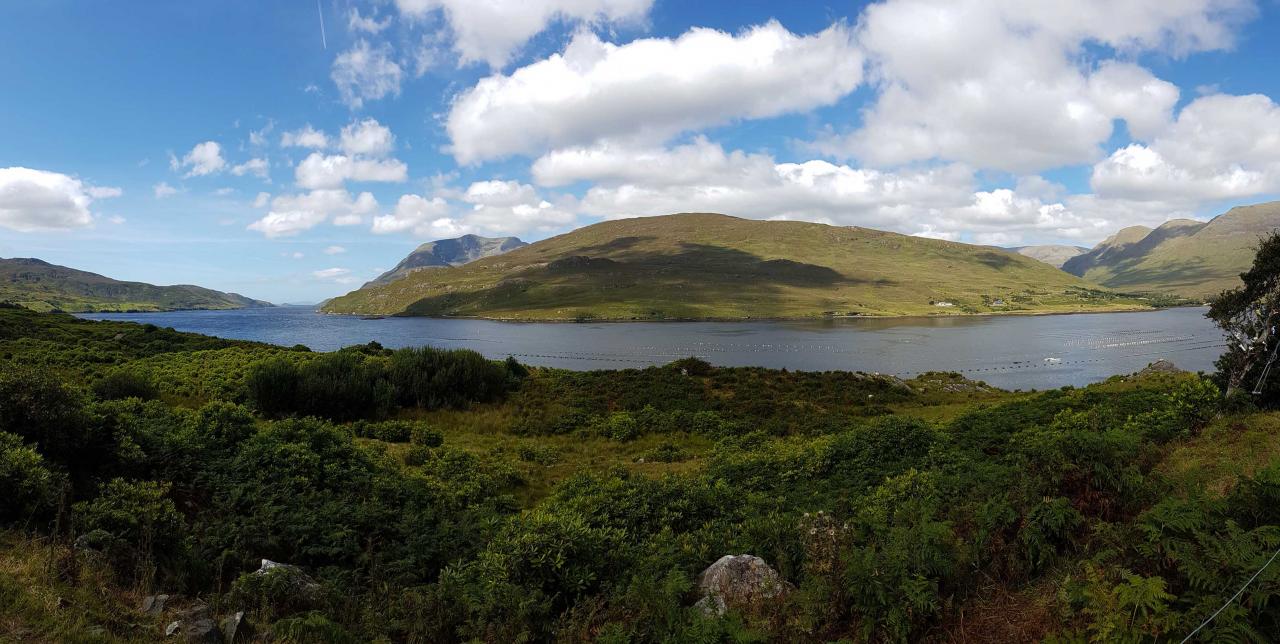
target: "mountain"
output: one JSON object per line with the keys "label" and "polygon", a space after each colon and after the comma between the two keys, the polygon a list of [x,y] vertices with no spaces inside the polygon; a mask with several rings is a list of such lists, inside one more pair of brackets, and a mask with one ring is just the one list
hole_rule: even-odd
{"label": "mountain", "polygon": [[1064,271],[1125,292],[1157,292],[1198,299],[1208,298],[1239,283],[1238,275],[1250,267],[1259,239],[1280,227],[1280,201],[1233,208],[1206,223],[1187,219],[1171,220],[1152,230],[1141,227],[1128,228],[1105,240],[1089,252],[1073,258],[1063,265]]}
{"label": "mountain", "polygon": [[0,301],[10,301],[35,310],[59,310],[71,312],[134,311],[153,311],[195,309],[231,309],[272,306],[271,304],[232,293],[226,293],[191,285],[157,286],[145,283],[119,281],[97,274],[56,265],[34,258],[0,258]]}
{"label": "mountain", "polygon": [[603,222],[461,266],[419,271],[392,282],[361,289],[329,301],[321,310],[334,313],[470,316],[515,320],[808,318],[835,315],[896,315],[970,312],[1098,310],[1145,307],[1144,302],[1122,298],[1043,263],[1005,250],[865,229],[801,222],[747,220],[718,214],[681,214]]}
{"label": "mountain", "polygon": [[1060,269],[1065,262],[1074,257],[1089,251],[1090,249],[1078,246],[1062,245],[1039,245],[1037,246],[1026,246],[1010,248],[1010,250],[1053,266]]}
{"label": "mountain", "polygon": [[458,238],[439,240],[422,244],[392,269],[366,284],[365,287],[389,283],[425,268],[459,266],[476,260],[501,254],[528,245],[516,237],[488,238],[469,234]]}

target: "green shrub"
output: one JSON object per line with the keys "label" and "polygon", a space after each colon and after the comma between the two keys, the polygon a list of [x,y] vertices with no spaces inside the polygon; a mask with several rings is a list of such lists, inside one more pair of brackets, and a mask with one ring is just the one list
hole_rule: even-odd
{"label": "green shrub", "polygon": [[148,400],[158,397],[158,392],[149,375],[130,369],[116,369],[103,378],[94,383],[93,390],[96,396],[103,400],[117,400],[129,398],[136,398]]}
{"label": "green shrub", "polygon": [[107,551],[117,572],[122,575],[133,572],[149,578],[148,568],[156,563],[172,565],[183,548],[186,533],[184,520],[169,497],[170,484],[150,481],[128,481],[117,478],[103,484],[97,497],[85,502],[77,503],[74,508],[77,530],[81,534],[100,534],[99,540],[107,544]]}
{"label": "green shrub", "polygon": [[0,491],[0,524],[29,519],[35,514],[50,510],[57,497],[57,478],[45,465],[42,457],[36,450],[23,444],[21,438],[14,434],[0,432]]}

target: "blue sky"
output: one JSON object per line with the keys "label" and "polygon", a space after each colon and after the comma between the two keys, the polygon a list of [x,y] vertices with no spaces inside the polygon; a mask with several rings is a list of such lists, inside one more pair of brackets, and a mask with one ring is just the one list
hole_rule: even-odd
{"label": "blue sky", "polygon": [[1084,0],[1074,3],[997,0],[886,0],[877,3],[679,2],[664,0],[456,0],[91,3],[53,0],[5,6],[0,33],[0,257],[30,256],[123,279],[203,285],[279,302],[312,302],[350,290],[393,264],[420,242],[467,233],[541,238],[608,218],[696,211],[863,226],[983,244],[1094,243],[1121,227],[1183,217],[1208,218],[1235,204],[1266,201],[1280,191],[1279,41],[1280,7],[1268,0]]}

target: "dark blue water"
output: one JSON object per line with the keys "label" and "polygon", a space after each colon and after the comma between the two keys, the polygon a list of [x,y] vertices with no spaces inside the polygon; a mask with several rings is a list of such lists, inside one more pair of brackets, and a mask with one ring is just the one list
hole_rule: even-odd
{"label": "dark blue water", "polygon": [[496,359],[512,354],[525,363],[574,369],[625,368],[661,364],[692,355],[722,366],[758,366],[804,370],[846,370],[911,375],[926,371],[955,371],[1002,388],[1041,389],[1096,382],[1116,374],[1131,373],[1162,357],[1189,371],[1210,370],[1222,346],[1222,336],[1203,316],[1204,308],[1179,308],[1152,312],[1024,316],[846,319],[809,322],[553,323],[510,323],[460,319],[390,318],[375,320],[317,314],[307,307],[119,314],[85,314],[87,318],[135,321],[220,337],[253,340],[289,346],[299,343],[323,351],[375,340],[388,347],[429,345],[450,348],[471,348]]}

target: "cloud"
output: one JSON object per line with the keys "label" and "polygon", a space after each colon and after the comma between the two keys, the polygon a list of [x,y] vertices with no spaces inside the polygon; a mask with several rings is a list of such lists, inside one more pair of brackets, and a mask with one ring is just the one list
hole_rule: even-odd
{"label": "cloud", "polygon": [[[1135,136],[1148,135],[1167,121],[1179,95],[1177,88],[1136,65],[1105,59],[1111,51],[1127,57],[1149,50],[1176,55],[1231,46],[1232,27],[1250,12],[1248,0],[1138,0],[1122,3],[1094,0],[1070,3],[969,0],[894,0],[869,6],[861,16],[856,38],[867,55],[877,96],[862,112],[860,126],[847,133],[830,132],[814,145],[822,153],[883,167],[927,160],[963,162],[977,167],[1023,173],[1096,161],[1104,155],[1101,146],[1111,137],[1113,119],[1124,119]],[[1102,59],[1097,65],[1081,61]]]}
{"label": "cloud", "polygon": [[274,120],[269,120],[261,129],[249,132],[249,142],[251,146],[258,147],[266,145],[268,140],[268,136],[273,130],[275,126]]}
{"label": "cloud", "polygon": [[254,208],[261,208],[266,206],[269,202],[271,194],[265,192],[259,192],[256,196],[252,204]]}
{"label": "cloud", "polygon": [[376,119],[368,118],[358,122],[354,122],[342,128],[340,135],[340,147],[348,155],[363,155],[381,157],[390,153],[394,147],[395,138],[390,129],[382,125]]}
{"label": "cloud", "polygon": [[395,0],[402,15],[416,20],[433,11],[442,11],[453,35],[454,45],[462,63],[483,61],[495,69],[505,66],[515,51],[554,22],[570,24],[583,23],[615,25],[640,22],[647,16],[654,0],[487,0],[483,3],[472,0]]}
{"label": "cloud", "polygon": [[378,100],[388,96],[398,95],[403,74],[401,67],[393,60],[390,45],[384,43],[376,48],[371,46],[367,40],[361,39],[352,48],[341,54],[334,61],[331,72],[331,76],[344,103],[353,109],[359,109],[366,100]]}
{"label": "cloud", "polygon": [[300,187],[311,189],[334,188],[340,187],[347,181],[392,182],[401,182],[407,180],[407,165],[396,159],[372,159],[339,155],[327,155],[317,152],[311,154],[298,165],[295,170],[296,181]]}
{"label": "cloud", "polygon": [[184,177],[206,176],[218,173],[225,169],[227,164],[221,153],[221,145],[214,141],[205,141],[194,146],[180,161],[171,158],[171,167],[177,170],[183,168],[189,168]]}
{"label": "cloud", "polygon": [[95,186],[90,186],[85,190],[89,196],[95,199],[102,199],[119,197],[123,195],[123,190],[117,187]]}
{"label": "cloud", "polygon": [[326,247],[322,252],[327,255],[333,255],[342,254],[346,252],[346,248],[336,245]]}
{"label": "cloud", "polygon": [[323,281],[327,281],[342,284],[351,284],[357,281],[351,274],[350,269],[334,267],[315,271],[312,274],[315,279]]}
{"label": "cloud", "polygon": [[1181,110],[1175,122],[1145,143],[1134,143],[1114,151],[1108,158],[1093,167],[1090,183],[1095,192],[1105,197],[1171,203],[1186,208],[1206,201],[1253,196],[1280,191],[1280,106],[1264,95],[1231,96],[1211,95],[1196,99]]}
{"label": "cloud", "polygon": [[114,225],[121,225],[126,223],[126,219],[122,216],[117,215],[113,215],[108,218],[108,222]]}
{"label": "cloud", "polygon": [[567,185],[585,180],[593,183],[573,209],[582,216],[609,218],[658,215],[680,212],[716,212],[757,219],[807,220],[840,225],[852,225],[975,243],[1012,243],[1026,239],[1096,240],[1127,223],[1159,223],[1170,213],[1146,204],[1081,195],[1064,197],[1064,188],[1035,175],[1021,178],[1014,187],[978,190],[975,169],[960,163],[889,171],[849,166],[816,159],[797,163],[780,163],[768,154],[728,151],[702,137],[690,143],[670,148],[654,147],[629,148],[615,143],[553,151],[533,164],[534,179],[544,185]]}
{"label": "cloud", "polygon": [[429,198],[413,194],[402,196],[391,214],[374,217],[372,231],[378,235],[408,231],[419,237],[436,239],[457,236],[468,233],[521,234],[535,231],[550,232],[573,224],[577,219],[571,203],[557,205],[539,195],[533,186],[513,181],[488,180],[473,183],[464,191],[442,190],[453,199],[447,200],[438,195]]}
{"label": "cloud", "polygon": [[294,195],[281,195],[272,200],[270,210],[265,216],[249,225],[248,229],[258,231],[271,238],[295,235],[310,229],[332,218],[359,221],[365,216],[376,211],[378,203],[370,193],[364,192],[353,199],[350,193],[345,190],[329,189]]}
{"label": "cloud", "polygon": [[315,129],[308,123],[301,129],[290,132],[284,132],[281,137],[281,147],[299,147],[317,149],[323,149],[329,147],[330,144],[327,135],[323,132]]}
{"label": "cloud", "polygon": [[455,230],[457,225],[449,215],[452,210],[448,202],[439,197],[427,198],[414,194],[401,196],[394,211],[390,214],[373,218],[372,232],[376,234],[388,234],[412,230],[420,237],[432,236],[439,230],[451,232]]}
{"label": "cloud", "polygon": [[178,193],[179,190],[162,181],[153,186],[153,194],[156,199],[163,199]]}
{"label": "cloud", "polygon": [[243,163],[235,166],[231,169],[231,173],[236,176],[242,176],[246,174],[251,174],[260,178],[269,180],[269,164],[267,160],[263,158],[253,158]]}
{"label": "cloud", "polygon": [[637,139],[660,142],[680,132],[729,123],[741,118],[761,118],[805,111],[833,103],[853,90],[862,79],[862,58],[846,26],[840,23],[809,36],[794,35],[775,21],[735,34],[697,27],[674,39],[641,39],[620,46],[604,42],[590,32],[578,32],[563,52],[514,71],[485,78],[456,98],[445,121],[453,155],[461,164],[596,142],[601,139]]}
{"label": "cloud", "polygon": [[348,28],[354,32],[361,32],[376,35],[390,26],[392,20],[389,16],[379,22],[375,15],[367,16],[361,16],[357,7],[352,7],[348,14]]}
{"label": "cloud", "polygon": [[23,167],[0,168],[0,226],[21,232],[52,231],[75,229],[92,225],[93,217],[89,209],[94,197],[94,187],[88,186],[78,179],[61,173],[31,169]]}

